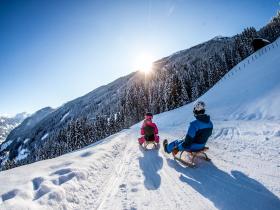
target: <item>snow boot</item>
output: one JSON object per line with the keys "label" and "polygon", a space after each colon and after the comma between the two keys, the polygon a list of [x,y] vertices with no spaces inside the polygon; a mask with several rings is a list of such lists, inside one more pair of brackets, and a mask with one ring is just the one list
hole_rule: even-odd
{"label": "snow boot", "polygon": [[168,153],[167,149],[168,141],[166,138],[163,142],[163,147],[165,152]]}

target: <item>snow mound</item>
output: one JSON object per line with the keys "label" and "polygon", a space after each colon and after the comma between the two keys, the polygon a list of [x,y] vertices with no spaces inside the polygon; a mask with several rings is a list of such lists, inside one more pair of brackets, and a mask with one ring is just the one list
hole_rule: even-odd
{"label": "snow mound", "polygon": [[[197,100],[202,100],[206,102],[207,110],[214,120],[280,120],[280,114],[279,110],[280,104],[280,84],[279,80],[280,76],[280,72],[279,68],[280,64],[280,37],[276,41],[253,54],[236,66],[230,71],[212,88]],[[192,105],[187,105],[177,109],[161,114],[161,119],[162,126],[173,126],[191,120],[192,116]],[[178,117],[176,122],[168,120],[175,112]]]}
{"label": "snow mound", "polygon": [[280,63],[280,39],[255,53],[234,67],[222,80],[203,96],[202,95],[201,100],[206,100],[210,111],[213,116],[217,116],[217,118],[231,120],[235,119],[248,120],[272,119],[279,120],[280,118],[280,113],[277,107],[280,107],[280,81],[279,83],[280,73],[279,69]]}

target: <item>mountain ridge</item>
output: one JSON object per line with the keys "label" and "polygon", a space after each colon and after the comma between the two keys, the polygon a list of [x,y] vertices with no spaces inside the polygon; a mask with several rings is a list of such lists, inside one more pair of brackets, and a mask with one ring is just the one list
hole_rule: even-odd
{"label": "mountain ridge", "polygon": [[2,142],[4,142],[9,133],[21,123],[28,115],[26,112],[22,112],[24,113],[19,113],[14,116],[0,116],[0,146]]}

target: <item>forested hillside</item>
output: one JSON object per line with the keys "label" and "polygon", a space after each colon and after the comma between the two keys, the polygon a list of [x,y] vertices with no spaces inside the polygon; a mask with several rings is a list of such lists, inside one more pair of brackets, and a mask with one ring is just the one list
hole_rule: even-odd
{"label": "forested hillside", "polygon": [[[146,111],[150,111],[155,114],[174,109],[195,100],[204,93],[216,83],[234,66],[253,53],[252,40],[257,37],[261,37],[267,39],[272,42],[280,35],[280,12],[269,23],[258,31],[252,27],[245,29],[242,33],[232,37],[216,37],[206,42],[186,50],[183,50],[154,62],[152,74],[145,75],[139,71],[132,73],[109,84],[98,88],[84,96],[69,102],[54,110],[52,110],[45,116],[33,125],[31,129],[26,132],[27,126],[23,124],[17,128],[20,132],[14,130],[7,138],[0,150],[0,161],[2,170],[21,165],[30,163],[44,159],[52,158],[83,147],[117,132],[134,124],[142,119],[143,115]],[[24,153],[24,158],[18,158]]]}

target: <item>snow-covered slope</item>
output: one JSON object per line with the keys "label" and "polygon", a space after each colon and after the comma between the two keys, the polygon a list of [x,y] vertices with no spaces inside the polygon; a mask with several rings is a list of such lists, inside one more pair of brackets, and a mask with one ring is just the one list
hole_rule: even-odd
{"label": "snow-covered slope", "polygon": [[0,116],[0,144],[5,141],[6,138],[10,131],[20,124],[27,116],[29,115],[25,112],[17,114],[16,115],[12,117]]}
{"label": "snow-covered slope", "polygon": [[[207,103],[208,112],[212,115],[214,122],[214,132],[208,144],[210,148],[208,153],[213,162],[198,161],[198,168],[192,169],[183,167],[163,152],[162,148],[158,150],[143,151],[137,145],[140,123],[130,128],[107,138],[100,142],[80,150],[54,159],[42,161],[32,164],[0,172],[0,209],[170,209],[279,209],[280,203],[280,160],[279,156],[280,142],[280,113],[274,110],[280,103],[280,86],[276,79],[280,77],[280,48],[274,43],[261,51],[256,53],[235,67],[224,79],[202,97]],[[159,126],[161,138],[173,139],[182,137],[185,133],[187,124],[192,118],[192,104],[155,116],[154,120]]]}
{"label": "snow-covered slope", "polygon": [[[280,120],[280,114],[279,110],[280,104],[280,84],[279,80],[280,76],[280,68],[279,70],[280,63],[278,47],[277,42],[269,46],[252,55],[229,72],[221,82],[213,88],[201,98],[208,101],[209,107],[215,107],[215,112],[213,108],[213,116],[219,116],[225,119],[275,119]],[[277,48],[275,51],[272,47]]]}
{"label": "snow-covered slope", "polygon": [[46,107],[42,109],[41,109],[34,113],[23,121],[20,126],[13,130],[9,136],[9,138],[13,139],[17,139],[22,137],[23,136],[27,133],[30,133],[34,126],[36,126],[36,124],[53,111],[55,110],[50,107]]}
{"label": "snow-covered slope", "polygon": [[17,161],[26,158],[27,156],[30,152],[28,149],[24,148],[23,149],[23,145],[29,142],[31,138],[22,138],[24,135],[32,133],[32,130],[37,123],[42,120],[46,116],[54,110],[50,107],[46,107],[42,109],[29,116],[25,113],[19,114],[14,117],[14,121],[17,121],[18,123],[12,127],[7,135],[7,139],[5,141],[1,142],[0,143],[0,165],[1,167],[1,163],[5,163],[7,161],[8,157],[16,157],[15,161]]}
{"label": "snow-covered slope", "polygon": [[[200,99],[206,101],[209,108],[209,113],[217,120],[280,120],[280,114],[279,110],[280,104],[280,68],[279,70],[280,62],[279,56],[280,52],[280,39],[278,38],[275,42],[258,51],[241,62],[223,77],[216,85],[203,95]],[[192,107],[190,106],[185,106],[175,110],[176,112],[191,113]],[[173,115],[172,111],[159,116],[165,116],[166,119],[162,121],[168,124],[169,115]],[[182,123],[186,120],[186,116],[182,115],[178,123]]]}

